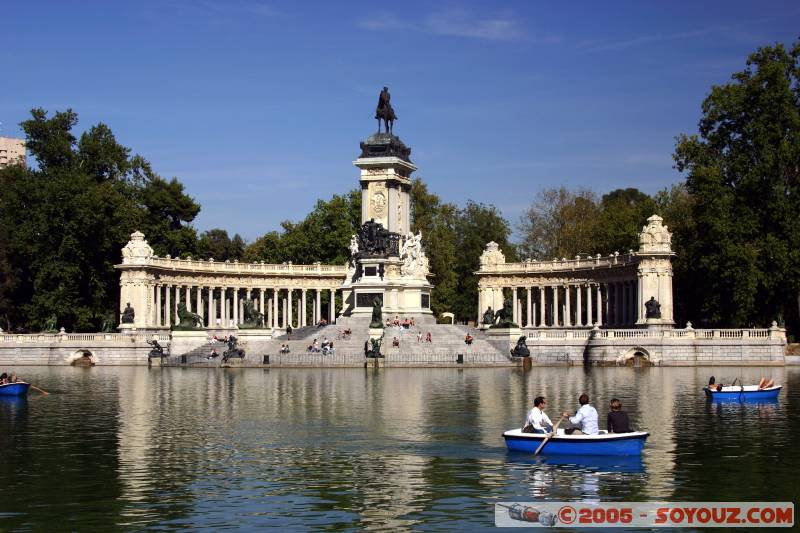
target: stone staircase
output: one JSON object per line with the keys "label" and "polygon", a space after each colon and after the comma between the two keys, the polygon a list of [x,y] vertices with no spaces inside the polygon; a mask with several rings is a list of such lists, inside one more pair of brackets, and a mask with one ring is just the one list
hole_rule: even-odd
{"label": "stone staircase", "polygon": [[[246,351],[245,359],[230,359],[227,364],[231,366],[260,366],[267,364],[278,366],[314,367],[337,366],[360,366],[365,363],[364,346],[369,337],[369,318],[345,318],[334,324],[321,327],[307,326],[293,330],[290,339],[284,334],[267,341],[240,341],[239,346]],[[497,346],[490,342],[484,332],[462,325],[424,324],[408,328],[388,327],[384,329],[381,366],[453,366],[457,364],[485,366],[512,366],[516,364],[504,346]],[[221,354],[228,348],[222,341],[205,344],[184,354],[174,355],[164,360],[164,366],[172,365],[205,367],[221,366]],[[333,341],[334,353],[327,355],[307,350],[316,338],[318,348],[325,339]],[[467,345],[464,340],[468,332],[474,339],[471,345]],[[211,360],[206,357],[215,349],[220,356]],[[282,345],[289,345],[289,353],[283,355],[280,351]],[[392,341],[396,336],[400,342],[400,347],[392,347]],[[424,341],[428,331],[432,337],[432,343]],[[351,335],[343,335],[346,329],[351,331]],[[421,341],[416,340],[421,333]]]}

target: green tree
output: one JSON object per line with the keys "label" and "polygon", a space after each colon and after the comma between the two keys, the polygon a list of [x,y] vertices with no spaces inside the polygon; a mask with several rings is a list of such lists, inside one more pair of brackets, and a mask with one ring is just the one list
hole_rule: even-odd
{"label": "green tree", "polygon": [[595,247],[594,237],[599,210],[596,193],[587,189],[573,191],[563,187],[540,190],[531,205],[522,216],[518,228],[521,234],[520,253],[527,258],[542,260],[565,257],[570,258],[579,253],[591,253]]}
{"label": "green tree", "polygon": [[[113,267],[120,261],[120,252],[134,229],[166,224],[172,232],[183,232],[194,215],[182,215],[179,222],[163,218],[166,212],[150,209],[155,205],[148,197],[148,188],[160,186],[146,161],[118,143],[107,126],[99,124],[84,132],[78,141],[72,132],[79,118],[73,111],[57,112],[50,118],[43,109],[33,109],[30,119],[21,124],[30,154],[38,162],[35,168],[27,169],[17,166],[0,170],[0,222],[3,251],[0,255],[0,312],[9,328],[38,329],[54,314],[60,326],[80,330],[96,329],[107,314],[118,310],[119,274]],[[182,187],[174,180],[170,187],[175,200],[185,207],[193,202],[182,194]],[[172,239],[168,231],[163,238]]]}
{"label": "green tree", "polygon": [[454,312],[458,283],[455,268],[456,261],[457,239],[455,228],[458,212],[454,204],[442,203],[438,195],[429,192],[425,184],[418,178],[413,181],[410,195],[413,208],[413,220],[411,229],[414,233],[421,232],[425,252],[429,260],[432,281],[435,287],[431,297],[431,309],[437,317],[444,312]]}
{"label": "green tree", "polygon": [[508,241],[511,231],[510,225],[502,216],[496,207],[469,200],[463,209],[459,210],[455,225],[455,231],[457,236],[455,270],[457,289],[454,300],[453,311],[460,320],[475,319],[477,314],[478,282],[477,278],[473,273],[480,268],[480,257],[488,242],[493,241],[497,243],[506,256],[506,261],[515,261],[517,257],[516,250]]}
{"label": "green tree", "polygon": [[634,188],[617,189],[603,195],[600,204],[600,210],[593,226],[592,247],[592,253],[608,254],[616,251],[624,253],[631,249],[638,249],[638,236],[648,217],[654,214],[658,209],[656,202],[652,197]]}
{"label": "green tree", "polygon": [[235,234],[232,240],[225,229],[216,228],[203,232],[200,236],[197,245],[198,257],[205,259],[214,259],[215,261],[238,260],[244,259],[245,251],[245,243],[241,236]]}
{"label": "green tree", "polygon": [[302,264],[310,264],[317,262],[328,264],[343,264],[349,259],[349,244],[351,236],[360,228],[361,190],[353,190],[345,195],[335,195],[328,201],[318,200],[313,210],[300,222],[285,221],[281,223],[283,231],[279,233],[269,233],[259,238],[245,250],[244,256],[248,261],[287,262]]}
{"label": "green tree", "polygon": [[697,287],[702,319],[714,324],[738,326],[754,323],[765,324],[782,314],[791,319],[794,328],[798,328],[798,306],[800,302],[800,194],[800,89],[800,41],[787,50],[782,44],[760,48],[748,58],[745,70],[735,73],[729,83],[714,87],[703,103],[698,135],[682,135],[678,137],[674,156],[678,170],[686,173],[687,189],[693,198],[692,216],[696,225],[696,241],[687,244],[686,253],[698,279]]}

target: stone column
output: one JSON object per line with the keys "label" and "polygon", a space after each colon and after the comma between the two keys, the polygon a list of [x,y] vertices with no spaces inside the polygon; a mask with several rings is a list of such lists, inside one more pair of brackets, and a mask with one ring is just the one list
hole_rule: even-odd
{"label": "stone column", "polygon": [[301,298],[300,311],[301,315],[300,326],[307,326],[307,310],[306,303],[307,291],[304,287],[301,291]]}
{"label": "stone column", "polygon": [[603,303],[601,289],[601,285],[599,282],[596,289],[597,301],[597,323],[602,326],[603,324]]}
{"label": "stone column", "polygon": [[259,312],[264,315],[264,327],[268,326],[267,325],[266,319],[267,313],[265,306],[265,290],[263,287],[259,289]]}
{"label": "stone column", "polygon": [[533,325],[532,316],[532,290],[529,285],[526,290],[527,290],[526,311],[527,311],[526,320],[526,327],[530,327]]}
{"label": "stone column", "polygon": [[208,295],[208,306],[207,310],[206,321],[207,327],[211,328],[215,326],[214,321],[215,321],[214,310],[214,287],[207,287]]}
{"label": "stone column", "polygon": [[571,302],[570,285],[566,283],[565,288],[565,303],[566,307],[564,319],[564,324],[567,328],[572,326],[571,313]]}
{"label": "stone column", "polygon": [[556,327],[560,326],[559,319],[559,296],[558,285],[552,287],[553,295],[553,326]]}
{"label": "stone column", "polygon": [[582,285],[576,285],[576,326],[581,327],[583,326],[582,307]]}
{"label": "stone column", "polygon": [[233,321],[233,325],[234,327],[238,326],[239,322],[239,288],[234,286],[233,291],[232,305],[233,317],[232,315]]}
{"label": "stone column", "polygon": [[333,324],[335,320],[335,289],[330,289],[330,297],[329,314],[328,323]]}
{"label": "stone column", "polygon": [[546,286],[542,285],[539,288],[540,313],[540,327],[547,327],[546,320],[546,302],[545,304],[546,296]]}
{"label": "stone column", "polygon": [[315,313],[316,317],[315,320],[315,324],[319,322],[322,318],[321,305],[321,297],[322,289],[317,288],[315,298]]}
{"label": "stone column", "polygon": [[587,325],[591,327],[595,324],[594,320],[592,296],[592,284],[590,283],[586,285],[587,293]]}
{"label": "stone column", "polygon": [[279,307],[280,303],[279,290],[278,288],[273,288],[273,308],[272,325],[274,329],[278,329],[280,325],[279,324]]}
{"label": "stone column", "polygon": [[195,290],[196,296],[196,300],[195,311],[198,315],[203,316],[202,293],[202,287],[198,285]]}
{"label": "stone column", "polygon": [[189,285],[185,285],[185,300],[186,306],[188,311],[192,312],[197,312],[196,306],[193,311],[193,308],[191,304],[191,289]]}
{"label": "stone column", "polygon": [[171,324],[171,317],[172,313],[171,300],[171,287],[168,285],[166,285],[165,295],[166,299],[165,304],[165,311],[166,317],[165,315],[164,325],[170,328]]}
{"label": "stone column", "polygon": [[155,284],[155,325],[161,327],[163,322],[163,312],[161,292],[162,286],[159,284]]}
{"label": "stone column", "polygon": [[292,323],[293,319],[293,289],[289,288],[287,292],[288,309],[287,314],[287,325],[294,327]]}
{"label": "stone column", "polygon": [[518,309],[517,299],[518,297],[517,287],[513,287],[511,290],[512,294],[512,320],[515,324],[519,324]]}

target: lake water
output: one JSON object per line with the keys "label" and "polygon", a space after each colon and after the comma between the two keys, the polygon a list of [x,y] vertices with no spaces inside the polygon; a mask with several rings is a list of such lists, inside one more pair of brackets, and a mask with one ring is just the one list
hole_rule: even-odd
{"label": "lake water", "polygon": [[[24,379],[53,393],[45,398],[32,391],[27,401],[0,400],[1,529],[36,530],[235,529],[274,526],[297,530],[426,529],[493,529],[495,501],[567,500],[796,501],[800,493],[800,368],[536,368],[526,374],[517,369],[230,369],[29,367],[16,369]],[[561,410],[577,408],[577,395],[588,391],[604,425],[609,399],[620,398],[635,427],[651,432],[643,458],[563,461],[507,453],[501,432],[521,425],[535,395],[547,395],[551,419]],[[762,374],[785,386],[776,404],[708,404],[700,390],[711,374],[728,384],[735,378],[755,383]]]}

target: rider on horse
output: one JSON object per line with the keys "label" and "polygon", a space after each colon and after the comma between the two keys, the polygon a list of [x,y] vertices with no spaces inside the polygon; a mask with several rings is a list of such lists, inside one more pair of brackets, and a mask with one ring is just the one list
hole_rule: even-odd
{"label": "rider on horse", "polygon": [[378,121],[378,133],[380,133],[381,125],[381,120],[384,120],[386,127],[386,132],[390,134],[392,133],[392,129],[393,121],[397,119],[397,118],[390,102],[391,97],[389,92],[388,87],[384,87],[380,94],[375,117]]}

